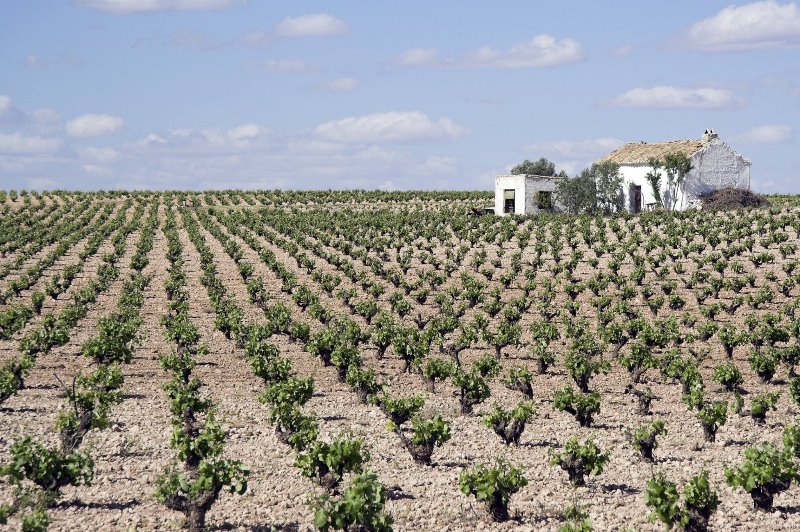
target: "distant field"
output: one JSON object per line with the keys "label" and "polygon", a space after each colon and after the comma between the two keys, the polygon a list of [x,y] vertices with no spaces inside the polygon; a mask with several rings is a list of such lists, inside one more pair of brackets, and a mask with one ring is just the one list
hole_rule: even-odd
{"label": "distant field", "polygon": [[[554,530],[566,525],[565,508],[579,506],[595,530],[662,530],[662,522],[648,522],[648,482],[660,471],[683,493],[688,481],[704,471],[719,504],[708,520],[712,529],[799,530],[800,380],[793,371],[800,358],[800,195],[769,196],[771,208],[725,212],[649,213],[639,216],[467,217],[468,209],[493,203],[488,192],[195,192],[0,194],[0,507],[0,520],[19,530],[23,520],[55,530],[179,529],[186,514],[216,529],[313,529],[353,515],[341,501],[373,501],[361,511],[375,530],[387,525],[397,530]],[[508,520],[495,520],[469,488],[465,472],[501,459],[526,479],[512,481]],[[566,450],[574,436],[580,444],[591,438],[606,460],[577,487],[569,481]],[[761,452],[749,485],[775,495],[768,512],[754,509],[752,496],[728,480],[757,445]],[[644,458],[634,439],[647,440],[647,429],[657,432],[652,460]],[[178,511],[207,496],[207,515]],[[514,435],[513,420],[525,425]]]}

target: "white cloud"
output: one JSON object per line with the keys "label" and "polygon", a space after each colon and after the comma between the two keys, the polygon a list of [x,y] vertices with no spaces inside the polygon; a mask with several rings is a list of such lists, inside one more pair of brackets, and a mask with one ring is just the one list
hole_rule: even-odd
{"label": "white cloud", "polygon": [[314,133],[321,138],[336,142],[373,144],[387,142],[409,142],[430,139],[439,139],[459,137],[468,133],[467,129],[460,126],[448,118],[441,118],[435,122],[422,112],[387,112],[354,117],[350,117],[321,124],[314,129]]}
{"label": "white cloud", "polygon": [[118,150],[112,147],[88,147],[77,151],[82,159],[96,163],[107,164],[116,161],[119,156]]}
{"label": "white cloud", "polygon": [[68,135],[75,137],[96,137],[108,135],[118,132],[124,127],[124,122],[122,118],[115,116],[104,114],[86,114],[69,121],[66,125],[66,131]]}
{"label": "white cloud", "polygon": [[298,60],[284,60],[272,59],[256,63],[251,63],[249,66],[254,69],[280,73],[295,73],[310,71],[310,66],[305,62]]}
{"label": "white cloud", "polygon": [[60,121],[60,117],[59,113],[51,109],[43,108],[35,110],[31,113],[31,118],[36,125],[43,126],[48,126],[56,124]]}
{"label": "white cloud", "polygon": [[125,14],[163,11],[176,10],[215,10],[227,8],[245,3],[245,0],[77,0],[76,4],[81,7],[90,8],[114,14]]}
{"label": "white cloud", "polygon": [[87,164],[81,166],[85,173],[95,176],[104,177],[108,176],[113,175],[113,169],[111,168],[100,165]]}
{"label": "white cloud", "polygon": [[685,88],[669,86],[657,86],[649,88],[634,88],[612,100],[613,104],[623,107],[671,109],[688,108],[694,108],[715,109],[731,107],[739,103],[732,91],[718,88]]}
{"label": "white cloud", "polygon": [[792,127],[788,125],[763,125],[751,129],[737,136],[736,140],[743,143],[762,144],[779,143],[787,140],[790,136],[792,132]]}
{"label": "white cloud", "polygon": [[465,57],[466,66],[477,67],[500,68],[531,68],[551,66],[575,62],[582,59],[581,45],[575,40],[567,38],[559,41],[549,35],[539,35],[528,41],[516,45],[506,51],[498,51],[486,46]]}
{"label": "white cloud", "polygon": [[686,38],[689,46],[698,50],[710,52],[730,51],[777,47],[787,47],[800,45],[800,6],[794,2],[781,4],[773,0],[768,0],[738,6],[732,5],[725,8],[713,16],[696,23],[688,30]]}
{"label": "white cloud", "polygon": [[391,62],[397,65],[406,67],[429,66],[435,64],[437,60],[438,51],[434,48],[414,48],[400,54],[392,59]]}
{"label": "white cloud", "polygon": [[549,34],[540,34],[527,41],[519,43],[506,50],[498,50],[487,46],[458,57],[438,59],[438,50],[430,48],[418,48],[409,50],[391,59],[391,63],[406,67],[470,68],[533,68],[548,67],[577,62],[584,58],[580,43],[569,37],[559,40]]}
{"label": "white cloud", "polygon": [[253,47],[262,47],[270,45],[273,41],[272,35],[266,32],[252,32],[241,36],[238,40],[240,44]]}
{"label": "white cloud", "polygon": [[0,116],[1,116],[9,112],[12,108],[11,103],[11,98],[5,95],[0,95]]}
{"label": "white cloud", "polygon": [[293,18],[287,18],[277,25],[275,30],[275,34],[281,37],[331,36],[341,35],[348,31],[347,25],[342,21],[328,14],[319,13],[305,15]]}
{"label": "white cloud", "polygon": [[256,138],[262,133],[262,128],[255,124],[244,124],[229,130],[228,133],[229,137],[234,140],[242,140]]}
{"label": "white cloud", "polygon": [[316,88],[319,90],[326,92],[348,92],[354,90],[358,85],[358,81],[352,78],[338,78],[321,83]]}
{"label": "white cloud", "polygon": [[8,134],[4,133],[0,133],[0,153],[5,154],[51,154],[59,150],[63,143],[60,139],[35,136],[27,136],[20,133],[14,133]]}

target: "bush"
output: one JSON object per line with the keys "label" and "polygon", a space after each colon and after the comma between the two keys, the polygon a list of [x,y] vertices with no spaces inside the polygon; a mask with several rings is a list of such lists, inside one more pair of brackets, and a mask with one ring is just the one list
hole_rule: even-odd
{"label": "bush", "polygon": [[653,451],[658,447],[656,437],[668,433],[665,424],[662,420],[656,420],[649,424],[639,427],[634,433],[632,437],[632,444],[635,449],[639,451],[644,459],[653,462]]}
{"label": "bush", "polygon": [[755,508],[763,510],[771,510],[773,502],[774,495],[789,489],[792,481],[800,482],[800,474],[798,474],[797,467],[790,452],[778,450],[772,443],[763,443],[757,446],[746,448],[744,462],[735,469],[725,468],[725,475],[727,483],[732,487],[740,487],[751,495]]}
{"label": "bush", "polygon": [[485,504],[490,515],[496,521],[505,521],[509,519],[508,505],[512,495],[527,485],[527,479],[523,476],[522,469],[513,466],[499,459],[493,466],[481,464],[470,470],[462,470],[459,479],[460,489],[464,494],[475,496],[477,500]]}
{"label": "bush", "polygon": [[380,483],[376,475],[371,472],[364,472],[354,477],[351,483],[344,491],[340,497],[335,498],[325,495],[315,500],[312,504],[314,512],[314,525],[323,532],[331,530],[367,530],[375,532],[391,532],[393,520],[390,515],[384,511],[388,496],[386,488]]}
{"label": "bush", "polygon": [[478,374],[464,372],[459,370],[453,375],[452,379],[453,385],[459,388],[460,396],[461,414],[468,414],[472,412],[474,406],[482,402],[489,397],[490,391],[485,379]]}
{"label": "bush", "polygon": [[28,437],[13,442],[10,450],[11,454],[10,462],[0,467],[0,475],[7,477],[9,484],[20,487],[25,479],[42,489],[45,494],[45,498],[51,505],[59,500],[61,488],[70,485],[77,486],[90,484],[93,478],[94,463],[89,455],[79,451],[64,453],[59,449],[48,448]]}
{"label": "bush", "polygon": [[442,419],[438,414],[432,419],[424,419],[419,416],[415,416],[412,420],[412,437],[409,439],[400,429],[398,432],[404,444],[416,462],[426,465],[431,464],[431,458],[434,448],[442,445],[450,439],[450,424]]}
{"label": "bush", "polygon": [[557,465],[567,472],[570,480],[574,486],[581,486],[585,485],[585,475],[590,474],[598,475],[602,473],[604,466],[609,461],[610,453],[604,453],[599,449],[591,438],[586,440],[582,443],[578,442],[577,437],[573,437],[566,442],[563,453],[551,453],[550,461],[552,465]]}
{"label": "bush", "polygon": [[764,425],[766,413],[770,410],[775,410],[780,393],[776,392],[767,392],[767,393],[754,396],[751,403],[751,416],[756,423]]}
{"label": "bush", "polygon": [[719,499],[716,493],[712,490],[708,481],[708,472],[704,470],[701,474],[691,478],[684,489],[685,504],[681,507],[676,485],[668,480],[663,471],[657,472],[648,482],[645,497],[645,504],[653,509],[648,517],[650,521],[661,520],[669,529],[676,527],[689,531],[703,531],[707,530],[710,517],[719,505]]}
{"label": "bush", "polygon": [[533,399],[532,376],[529,370],[522,366],[515,366],[510,368],[507,376],[501,381],[508,389],[521,392],[529,399]]}
{"label": "bush", "polygon": [[522,401],[511,412],[504,409],[499,404],[495,403],[491,412],[484,416],[484,423],[496,433],[507,444],[513,443],[518,444],[527,422],[536,414],[536,409],[532,402],[528,401]]}
{"label": "bush", "polygon": [[650,368],[656,367],[657,361],[653,355],[650,347],[641,342],[637,341],[632,344],[630,353],[619,357],[620,364],[628,370],[632,383],[639,383],[644,373]]}
{"label": "bush", "polygon": [[369,453],[363,449],[363,440],[349,435],[341,435],[330,443],[317,441],[297,457],[295,465],[300,468],[303,475],[314,480],[320,485],[330,491],[336,490],[346,472],[361,473],[363,464],[369,460]]}
{"label": "bush", "polygon": [[600,395],[596,392],[585,394],[578,392],[568,385],[554,393],[553,405],[555,409],[568,412],[574,416],[581,426],[586,427],[590,426],[594,415],[600,411]]}
{"label": "bush", "polygon": [[609,365],[607,361],[598,361],[593,359],[590,355],[582,353],[578,351],[572,350],[565,358],[564,364],[575,383],[582,392],[589,392],[589,380],[597,373],[607,373],[609,369]]}
{"label": "bush", "polygon": [[497,358],[495,358],[490,355],[485,355],[474,362],[472,366],[473,372],[480,375],[481,377],[491,379],[497,376],[501,370],[501,366]]}
{"label": "bush", "polygon": [[684,401],[690,408],[695,410],[703,428],[705,440],[709,442],[715,441],[715,437],[717,430],[727,422],[727,415],[728,403],[723,401],[709,401],[704,398],[704,391],[701,384],[695,388],[688,394],[684,396]]}
{"label": "bush", "polygon": [[424,399],[420,396],[414,396],[409,398],[393,399],[386,394],[378,399],[378,404],[383,412],[389,419],[389,431],[397,431],[405,423],[418,413],[424,405]]}
{"label": "bush", "polygon": [[558,532],[592,532],[593,529],[587,512],[576,505],[570,505],[565,508],[564,513],[564,518],[566,522],[558,528]]}
{"label": "bush", "polygon": [[742,374],[735,364],[731,363],[725,363],[727,364],[722,364],[716,368],[713,374],[713,379],[724,387],[728,392],[734,392],[738,390],[743,381]]}
{"label": "bush", "polygon": [[349,366],[345,380],[346,384],[352,387],[363,404],[374,403],[378,394],[382,391],[383,385],[378,380],[374,369],[372,368],[365,370],[355,365]]}
{"label": "bush", "polygon": [[423,375],[426,377],[428,384],[428,391],[435,394],[435,384],[436,380],[443,380],[448,378],[455,372],[456,368],[454,361],[432,358],[428,360],[423,371]]}
{"label": "bush", "polygon": [[231,493],[242,494],[246,491],[248,471],[239,461],[212,459],[201,461],[194,474],[188,474],[175,467],[168,467],[163,474],[157,481],[156,499],[170,509],[182,512],[185,516],[187,527],[193,531],[205,530],[205,517],[208,511],[217,499],[222,489],[227,487]]}
{"label": "bush", "polygon": [[771,380],[775,373],[777,365],[777,359],[772,353],[768,354],[757,350],[752,353],[748,359],[752,368],[760,378],[762,382],[767,383]]}
{"label": "bush", "polygon": [[755,193],[749,190],[725,187],[700,197],[704,210],[722,210],[743,209],[769,207],[771,203],[763,196]]}

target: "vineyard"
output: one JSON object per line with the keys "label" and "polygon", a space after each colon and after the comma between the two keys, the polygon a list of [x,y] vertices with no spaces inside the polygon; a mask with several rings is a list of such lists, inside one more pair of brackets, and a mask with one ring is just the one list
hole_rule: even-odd
{"label": "vineyard", "polygon": [[800,197],[772,196],[769,208],[602,216],[495,217],[466,215],[492,200],[485,192],[200,192],[0,193],[0,522],[13,530],[245,529],[396,530],[782,530],[800,530],[800,376]]}

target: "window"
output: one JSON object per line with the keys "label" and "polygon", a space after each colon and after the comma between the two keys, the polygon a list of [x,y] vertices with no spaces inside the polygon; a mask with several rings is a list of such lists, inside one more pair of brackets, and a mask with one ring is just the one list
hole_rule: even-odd
{"label": "window", "polygon": [[553,209],[553,195],[551,191],[537,191],[536,200],[536,205],[539,210],[546,210],[548,211]]}
{"label": "window", "polygon": [[507,214],[513,214],[515,211],[515,189],[504,189],[504,205],[503,212]]}

